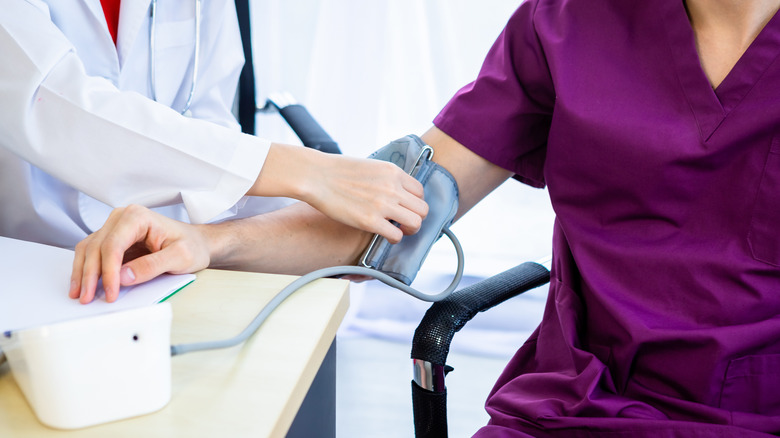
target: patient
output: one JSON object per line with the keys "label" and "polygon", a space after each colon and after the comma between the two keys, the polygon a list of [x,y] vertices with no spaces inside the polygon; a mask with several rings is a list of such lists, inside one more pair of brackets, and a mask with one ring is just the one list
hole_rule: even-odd
{"label": "patient", "polygon": [[[527,0],[517,10],[492,48],[477,79],[454,95],[422,139],[435,149],[435,160],[454,175],[461,189],[460,216],[510,176],[535,187],[547,186],[557,216],[554,229],[552,281],[543,321],[506,368],[486,402],[491,422],[475,434],[479,437],[604,436],[614,437],[677,436],[757,437],[780,433],[780,261],[780,137],[776,126],[780,116],[780,17],[776,16],[780,1],[695,0],[646,2]],[[191,272],[208,266],[300,274],[323,266],[354,263],[370,236],[332,221],[303,203],[271,214],[212,226],[183,225],[134,206],[115,211],[106,226],[77,247],[73,281],[90,289],[101,273],[106,284],[138,284],[164,272]],[[142,247],[147,254],[123,264],[124,250]]]}

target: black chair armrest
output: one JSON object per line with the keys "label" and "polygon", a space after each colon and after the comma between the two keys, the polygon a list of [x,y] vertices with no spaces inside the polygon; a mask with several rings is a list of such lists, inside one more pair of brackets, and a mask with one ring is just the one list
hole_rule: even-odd
{"label": "black chair armrest", "polygon": [[411,357],[444,366],[454,334],[478,313],[493,307],[512,297],[549,282],[550,274],[546,267],[534,262],[527,262],[455,292],[449,297],[432,305],[425,314],[415,332],[412,343]]}
{"label": "black chair armrest", "polygon": [[288,99],[286,95],[279,95],[282,99],[272,96],[266,103],[264,107],[258,107],[255,94],[256,92],[253,61],[249,0],[235,0],[245,62],[240,75],[236,103],[236,115],[243,132],[255,135],[255,119],[257,111],[263,111],[273,108],[277,110],[305,146],[330,153],[340,154],[341,152],[337,144],[311,115],[306,108]]}
{"label": "black chair armrest", "polygon": [[338,154],[342,154],[337,144],[303,105],[298,104],[292,96],[286,93],[276,93],[270,95],[264,107],[260,109],[262,111],[277,110],[285,121],[300,139],[304,146],[329,153]]}
{"label": "black chair armrest", "polygon": [[438,438],[447,437],[446,397],[447,393],[444,383],[444,376],[453,369],[445,364],[454,334],[478,313],[491,308],[515,296],[549,282],[550,278],[550,271],[540,263],[527,262],[455,292],[447,298],[432,305],[424,315],[414,334],[411,353],[414,366],[414,379],[412,383],[412,394],[415,434],[417,438]]}

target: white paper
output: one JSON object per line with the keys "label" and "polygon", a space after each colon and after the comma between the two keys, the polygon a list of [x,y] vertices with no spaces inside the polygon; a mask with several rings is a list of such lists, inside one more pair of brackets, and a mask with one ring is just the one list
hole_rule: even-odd
{"label": "white paper", "polygon": [[41,326],[63,321],[154,304],[159,302],[195,279],[194,274],[178,275],[165,274],[149,282],[140,285],[120,288],[119,298],[113,303],[106,302],[101,288],[92,303],[84,305],[68,297],[73,257],[73,251],[35,243],[0,237],[0,302],[0,333]]}

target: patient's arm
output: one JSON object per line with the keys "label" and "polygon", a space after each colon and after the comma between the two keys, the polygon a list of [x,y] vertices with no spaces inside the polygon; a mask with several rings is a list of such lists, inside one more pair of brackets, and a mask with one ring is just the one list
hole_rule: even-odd
{"label": "patient's arm", "polygon": [[206,226],[201,229],[209,243],[211,267],[238,270],[301,275],[324,267],[340,265],[355,265],[373,235],[356,229],[331,219],[305,203],[299,203],[283,209],[266,214],[211,226]]}
{"label": "patient's arm", "polygon": [[459,189],[459,210],[456,216],[456,220],[464,214],[496,188],[513,175],[513,173],[493,164],[471,151],[437,128],[433,127],[421,137],[424,142],[434,148],[433,160],[449,171],[456,179]]}
{"label": "patient's arm", "polygon": [[[107,301],[113,301],[117,298],[119,286],[141,283],[165,272],[177,273],[192,272],[208,267],[275,273],[302,274],[327,266],[355,264],[370,240],[371,235],[333,220],[306,204],[299,203],[278,211],[249,218],[210,225],[189,225],[160,216],[142,207],[134,206],[114,211],[105,226],[82,241],[76,248],[70,296],[86,303],[93,299],[98,278],[102,275]],[[509,177],[511,173],[492,164],[470,151],[436,128],[432,128],[421,138],[435,149],[434,160],[451,172],[458,183],[460,191],[458,218]],[[130,258],[136,257],[132,261],[122,260],[131,252]]]}
{"label": "patient's arm", "polygon": [[164,273],[190,273],[209,267],[274,273],[303,274],[323,267],[345,264],[355,264],[372,235],[335,221],[305,203],[298,203],[286,208],[258,216],[217,224],[195,225],[179,222],[137,205],[114,209],[103,227],[80,242],[76,247],[69,296],[85,303],[92,302],[98,280],[102,276],[107,301],[112,302],[117,298],[120,285],[124,286],[142,283]]}

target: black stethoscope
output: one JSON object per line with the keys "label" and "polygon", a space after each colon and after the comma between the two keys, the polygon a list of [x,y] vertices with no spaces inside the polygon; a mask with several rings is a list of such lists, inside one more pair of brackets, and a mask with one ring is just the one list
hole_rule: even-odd
{"label": "black stethoscope", "polygon": [[[179,112],[186,115],[189,110],[192,103],[197,81],[198,68],[199,64],[200,31],[201,19],[201,0],[195,0],[195,40],[194,57],[191,78],[191,87],[184,108]],[[156,18],[157,0],[152,0],[151,4],[150,19],[151,17],[150,30],[150,80],[152,99],[157,101],[156,84],[155,78],[156,74],[155,64],[156,64],[155,46],[156,38]]]}

